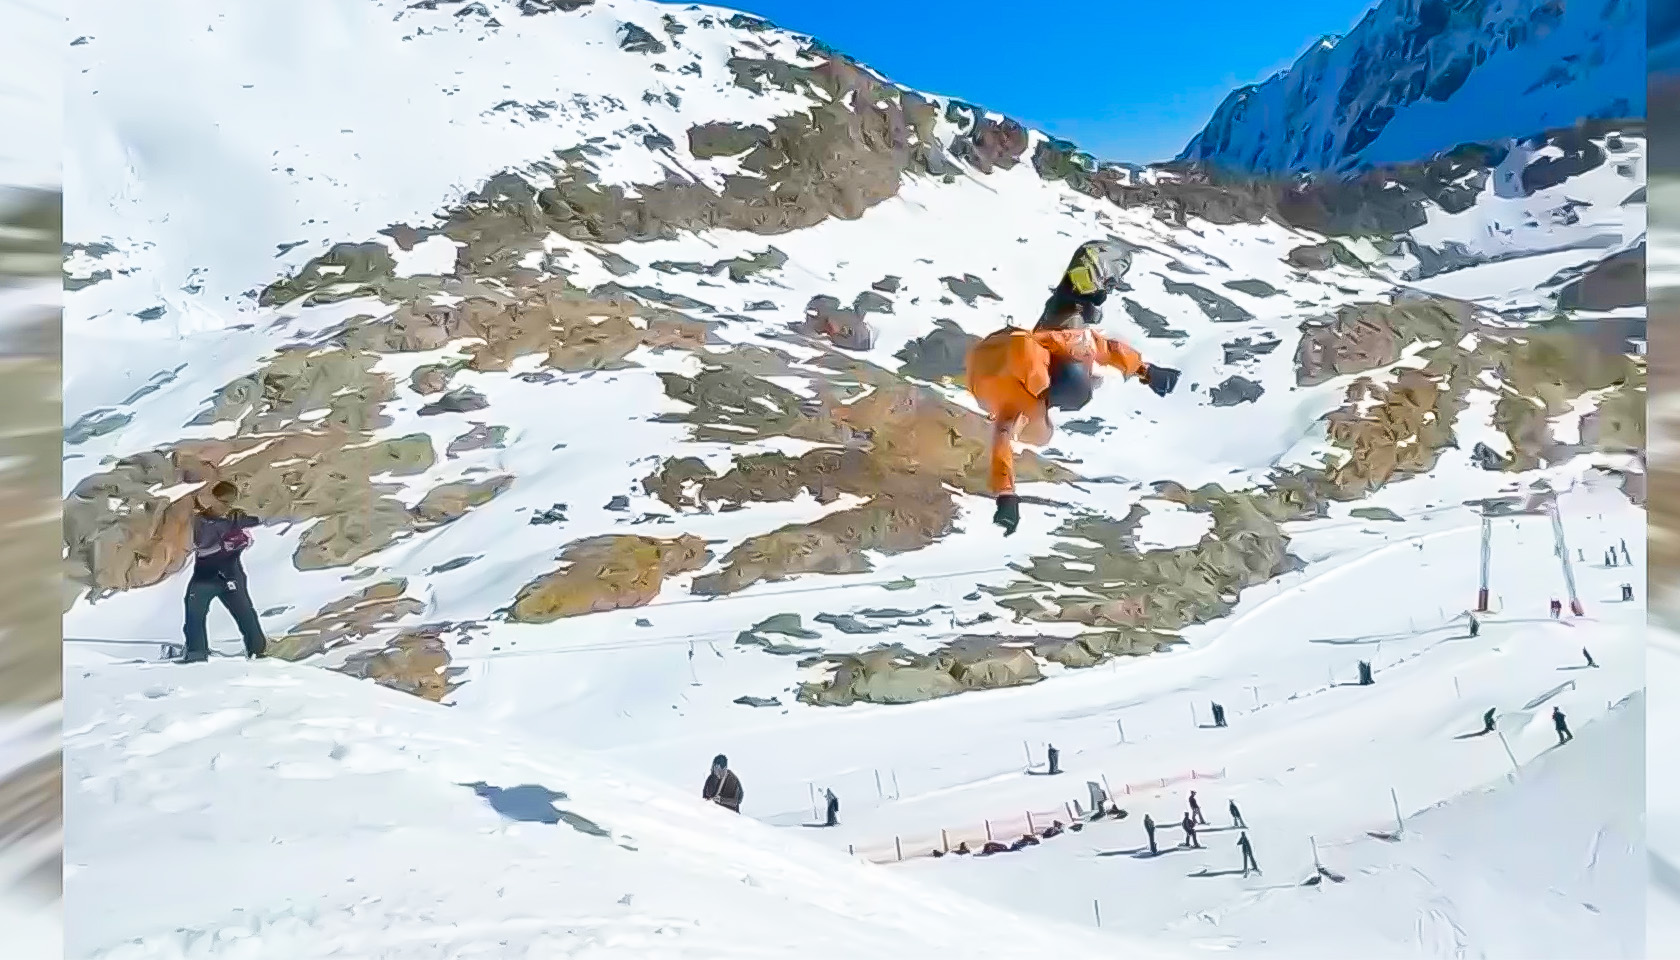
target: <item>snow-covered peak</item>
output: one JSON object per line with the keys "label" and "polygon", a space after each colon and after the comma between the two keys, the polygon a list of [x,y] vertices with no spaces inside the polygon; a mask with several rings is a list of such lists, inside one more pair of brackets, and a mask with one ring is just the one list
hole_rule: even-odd
{"label": "snow-covered peak", "polygon": [[1417,161],[1458,144],[1528,136],[1583,119],[1641,117],[1645,111],[1645,0],[1493,0],[1467,4],[1436,0],[1382,0],[1345,38],[1324,38],[1311,45],[1288,70],[1232,92],[1178,158],[1234,170],[1274,174],[1308,171],[1347,171],[1374,164]]}

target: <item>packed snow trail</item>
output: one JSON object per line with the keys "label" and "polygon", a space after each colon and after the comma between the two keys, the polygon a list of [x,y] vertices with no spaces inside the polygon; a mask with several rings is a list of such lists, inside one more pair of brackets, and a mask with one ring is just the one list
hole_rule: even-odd
{"label": "packed snow trail", "polygon": [[67,647],[70,693],[65,720],[66,802],[66,895],[74,909],[66,956],[105,960],[372,958],[731,958],[953,956],[985,958],[1066,957],[1169,957],[1173,953],[972,902],[816,847],[790,847],[773,829],[615,771],[593,758],[532,740],[400,693],[311,667],[264,661],[216,660],[189,668],[128,662]]}

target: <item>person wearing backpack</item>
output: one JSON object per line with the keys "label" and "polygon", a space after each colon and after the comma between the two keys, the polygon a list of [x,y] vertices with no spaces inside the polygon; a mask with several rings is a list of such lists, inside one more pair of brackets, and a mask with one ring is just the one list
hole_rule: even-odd
{"label": "person wearing backpack", "polygon": [[240,560],[241,553],[252,543],[247,530],[258,525],[260,520],[234,508],[231,503],[240,493],[236,484],[224,480],[212,485],[207,495],[200,493],[192,519],[194,565],[185,596],[184,653],[178,663],[198,663],[208,660],[207,618],[211,602],[218,599],[232,616],[241,633],[248,658],[262,657],[266,651],[266,642],[258,615],[248,593],[246,576]]}

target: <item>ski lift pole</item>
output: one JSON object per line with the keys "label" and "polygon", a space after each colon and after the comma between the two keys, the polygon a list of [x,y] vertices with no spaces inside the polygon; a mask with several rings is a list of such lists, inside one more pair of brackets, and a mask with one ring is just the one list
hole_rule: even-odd
{"label": "ski lift pole", "polygon": [[1584,616],[1583,606],[1579,598],[1570,561],[1568,557],[1564,530],[1555,496],[1546,503],[1552,525],[1559,559],[1561,564],[1570,600],[1570,608],[1573,615]]}
{"label": "ski lift pole", "polygon": [[1481,517],[1480,562],[1480,576],[1476,610],[1485,613],[1489,611],[1489,594],[1491,543],[1491,518],[1484,507]]}

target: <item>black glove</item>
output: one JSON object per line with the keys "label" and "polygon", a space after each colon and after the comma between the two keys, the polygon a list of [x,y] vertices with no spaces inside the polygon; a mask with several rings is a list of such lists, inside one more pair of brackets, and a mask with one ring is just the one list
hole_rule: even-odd
{"label": "black glove", "polygon": [[993,519],[994,523],[1004,528],[1005,536],[1013,535],[1019,523],[1019,497],[1014,494],[1001,494],[996,497],[996,509]]}
{"label": "black glove", "polygon": [[1144,364],[1140,380],[1159,396],[1164,397],[1171,393],[1175,387],[1180,374],[1178,370],[1159,366],[1152,364]]}

